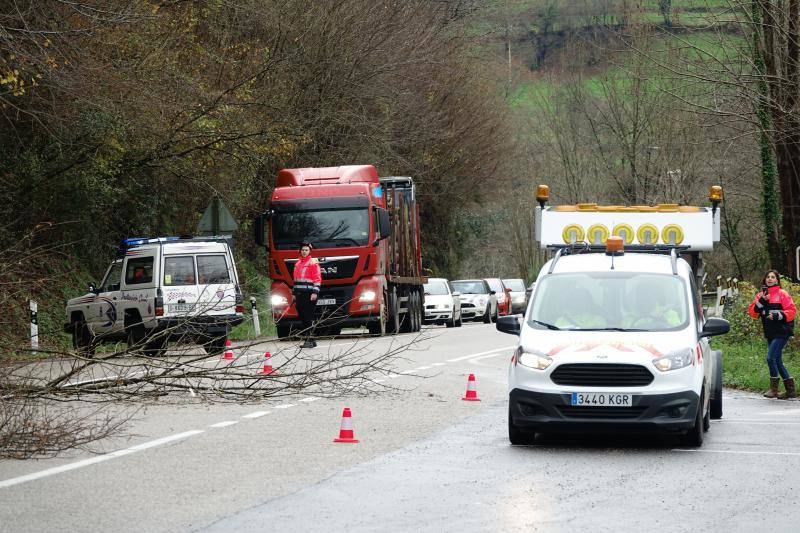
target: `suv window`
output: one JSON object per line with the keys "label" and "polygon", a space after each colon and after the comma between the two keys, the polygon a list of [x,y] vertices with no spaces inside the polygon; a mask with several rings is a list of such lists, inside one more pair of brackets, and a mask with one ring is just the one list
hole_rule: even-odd
{"label": "suv window", "polygon": [[199,283],[204,284],[217,284],[230,283],[230,279],[228,267],[225,255],[199,255],[196,257],[197,261]]}
{"label": "suv window", "polygon": [[178,257],[166,257],[164,261],[164,278],[163,282],[165,286],[195,285],[196,280],[194,262],[193,256],[180,256]]}
{"label": "suv window", "polygon": [[151,283],[153,279],[153,257],[144,257],[140,258],[134,258],[128,259],[125,274],[125,281],[126,285],[131,285]]}
{"label": "suv window", "polygon": [[106,292],[117,291],[120,289],[120,285],[122,269],[122,261],[115,261],[112,265],[105,278],[100,288],[100,292]]}

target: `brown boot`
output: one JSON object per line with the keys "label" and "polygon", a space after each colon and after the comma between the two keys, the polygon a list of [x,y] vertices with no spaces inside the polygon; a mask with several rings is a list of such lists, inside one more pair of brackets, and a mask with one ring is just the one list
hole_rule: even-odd
{"label": "brown boot", "polygon": [[780,377],[770,377],[770,384],[769,388],[763,395],[764,397],[772,399],[778,397],[778,390],[780,382]]}
{"label": "brown boot", "polygon": [[794,378],[789,378],[784,380],[785,393],[778,394],[778,399],[788,399],[797,397],[797,393],[796,386]]}

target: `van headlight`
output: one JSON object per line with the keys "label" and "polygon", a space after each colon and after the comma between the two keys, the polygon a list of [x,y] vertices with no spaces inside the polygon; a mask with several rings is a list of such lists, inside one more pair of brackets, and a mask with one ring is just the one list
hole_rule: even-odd
{"label": "van headlight", "polygon": [[688,348],[673,352],[657,359],[653,360],[653,363],[657,369],[663,372],[669,371],[686,367],[692,365],[694,358],[694,349]]}
{"label": "van headlight", "polygon": [[272,295],[271,298],[271,303],[273,307],[284,307],[288,305],[288,299],[285,297],[281,295]]}
{"label": "van headlight", "polygon": [[517,363],[527,367],[539,370],[545,370],[552,364],[553,360],[552,358],[540,352],[533,350],[524,350],[520,345],[515,352],[514,356]]}

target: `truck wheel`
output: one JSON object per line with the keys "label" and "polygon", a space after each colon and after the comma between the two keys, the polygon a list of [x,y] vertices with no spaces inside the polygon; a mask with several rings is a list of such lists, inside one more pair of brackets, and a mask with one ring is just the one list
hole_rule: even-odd
{"label": "truck wheel", "polygon": [[380,307],[379,315],[377,320],[368,323],[368,330],[371,335],[383,336],[386,334],[387,324],[386,294],[384,291]]}
{"label": "truck wheel", "polygon": [[93,357],[94,355],[96,346],[91,332],[85,322],[81,321],[77,321],[72,324],[73,328],[72,335],[73,348],[77,351],[79,355],[86,357]]}
{"label": "truck wheel", "polygon": [[387,293],[387,308],[388,312],[387,319],[387,325],[386,330],[388,334],[397,334],[400,330],[400,316],[396,289],[394,287]]}
{"label": "truck wheel", "polygon": [[417,332],[421,331],[424,310],[423,309],[422,299],[419,291],[413,291],[412,293],[414,297],[414,314],[415,320],[413,332]]}
{"label": "truck wheel", "polygon": [[704,438],[703,419],[704,419],[703,410],[703,398],[702,395],[698,403],[694,426],[681,438],[681,445],[689,447],[698,447],[702,446]]}
{"label": "truck wheel", "polygon": [[[400,315],[400,327],[399,331],[403,333],[413,332],[413,299],[411,291],[407,295],[405,312]],[[400,307],[401,303],[397,306]]]}
{"label": "truck wheel", "polygon": [[721,419],[723,415],[723,363],[722,352],[718,350],[712,351],[712,356],[716,363],[716,372],[714,379],[713,395],[710,401],[710,419]]}
{"label": "truck wheel", "polygon": [[526,431],[513,423],[511,404],[509,401],[508,422],[508,434],[509,440],[512,445],[525,445],[532,444],[535,439],[535,432],[531,431]]}

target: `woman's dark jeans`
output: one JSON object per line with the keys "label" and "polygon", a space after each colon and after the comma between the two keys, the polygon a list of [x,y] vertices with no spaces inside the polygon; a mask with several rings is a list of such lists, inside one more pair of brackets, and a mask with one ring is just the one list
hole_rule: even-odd
{"label": "woman's dark jeans", "polygon": [[311,337],[313,330],[313,325],[315,314],[316,304],[316,300],[311,300],[312,293],[308,292],[299,292],[295,294],[295,303],[298,314],[302,324],[302,336],[307,338]]}
{"label": "woman's dark jeans", "polygon": [[784,379],[788,379],[790,375],[783,363],[782,356],[782,352],[788,341],[788,338],[784,337],[779,337],[768,340],[768,348],[767,361],[770,377],[774,378],[779,376]]}

